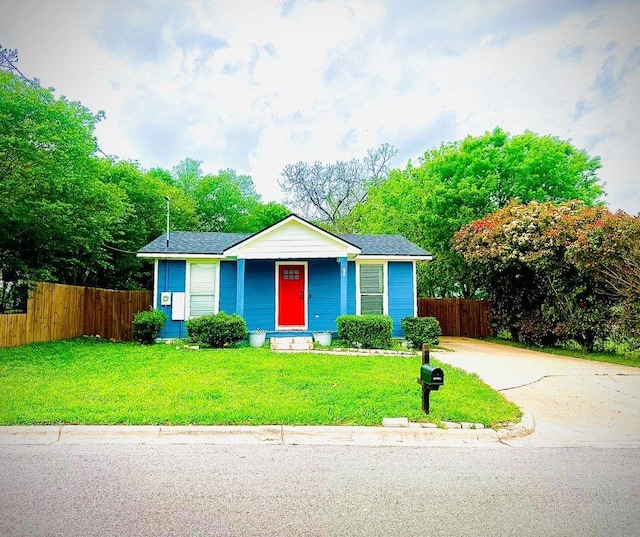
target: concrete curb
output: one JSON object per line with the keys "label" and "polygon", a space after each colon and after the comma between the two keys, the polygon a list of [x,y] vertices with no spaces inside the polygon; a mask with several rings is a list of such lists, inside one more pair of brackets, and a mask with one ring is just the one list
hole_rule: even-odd
{"label": "concrete curb", "polygon": [[98,444],[167,445],[174,444],[201,444],[234,445],[244,444],[265,445],[407,446],[464,446],[498,444],[504,439],[525,435],[521,432],[504,433],[490,429],[448,429],[424,427],[420,424],[410,424],[407,427],[323,426],[286,426],[276,425],[254,426],[95,426],[74,425],[54,426],[0,426],[0,445],[75,445]]}
{"label": "concrete curb", "polygon": [[536,425],[535,420],[532,414],[525,410],[523,410],[523,414],[520,422],[511,426],[499,429],[496,431],[499,439],[502,441],[520,438],[530,435],[535,431]]}

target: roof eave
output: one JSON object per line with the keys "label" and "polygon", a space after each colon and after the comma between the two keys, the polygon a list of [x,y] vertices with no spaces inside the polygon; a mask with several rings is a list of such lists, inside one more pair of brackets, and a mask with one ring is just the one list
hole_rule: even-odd
{"label": "roof eave", "polygon": [[209,259],[225,259],[226,256],[219,254],[195,253],[173,252],[139,252],[136,257],[154,259],[184,259],[188,258]]}
{"label": "roof eave", "polygon": [[431,261],[433,257],[430,255],[397,255],[375,254],[362,254],[357,257],[357,259],[376,260],[404,261]]}

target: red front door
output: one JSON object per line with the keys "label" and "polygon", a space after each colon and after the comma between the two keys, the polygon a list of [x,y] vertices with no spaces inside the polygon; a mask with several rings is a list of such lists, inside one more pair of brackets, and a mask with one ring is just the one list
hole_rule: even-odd
{"label": "red front door", "polygon": [[305,323],[305,265],[279,265],[278,282],[278,326],[304,327]]}

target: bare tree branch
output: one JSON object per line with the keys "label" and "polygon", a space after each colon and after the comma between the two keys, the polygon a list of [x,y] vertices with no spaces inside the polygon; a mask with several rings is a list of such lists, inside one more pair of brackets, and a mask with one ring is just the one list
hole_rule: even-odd
{"label": "bare tree branch", "polygon": [[6,49],[0,45],[0,70],[10,71],[16,68],[15,67],[14,64],[18,62],[18,53],[17,49]]}
{"label": "bare tree branch", "polygon": [[399,152],[392,144],[384,143],[377,150],[370,149],[367,151],[367,155],[364,160],[364,163],[367,169],[370,173],[372,179],[376,181],[387,179],[390,170],[389,163]]}
{"label": "bare tree branch", "polygon": [[316,160],[312,165],[302,162],[286,166],[281,173],[282,179],[279,183],[285,194],[285,204],[292,210],[311,220],[318,220],[326,223],[338,231],[340,220],[349,214],[356,204],[363,202],[366,198],[369,188],[385,180],[389,173],[389,162],[398,152],[392,145],[384,143],[379,149],[370,149],[363,160],[338,161],[334,164],[325,165]]}

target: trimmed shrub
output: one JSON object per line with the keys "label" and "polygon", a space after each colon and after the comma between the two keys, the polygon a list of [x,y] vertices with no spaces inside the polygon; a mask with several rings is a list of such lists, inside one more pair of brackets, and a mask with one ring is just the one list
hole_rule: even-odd
{"label": "trimmed shrub", "polygon": [[216,348],[221,348],[228,345],[233,345],[239,342],[245,338],[247,331],[246,321],[238,315],[221,312],[217,314],[207,315],[188,320],[186,323],[186,328],[191,342],[200,344]]}
{"label": "trimmed shrub", "polygon": [[354,346],[358,346],[364,348],[375,348],[384,349],[391,348],[392,344],[391,337],[393,324],[392,320],[389,316],[366,314],[364,315],[342,315],[337,318],[338,332],[338,339],[345,341]]}
{"label": "trimmed shrub", "polygon": [[439,337],[442,333],[440,325],[438,321],[435,317],[406,317],[401,320],[401,327],[405,335],[406,340],[410,343],[413,348],[421,349],[423,344],[436,345],[439,343]]}
{"label": "trimmed shrub", "polygon": [[136,314],[132,323],[132,327],[133,339],[143,344],[153,344],[164,326],[168,318],[166,314],[159,310],[155,309],[153,310],[143,311]]}

